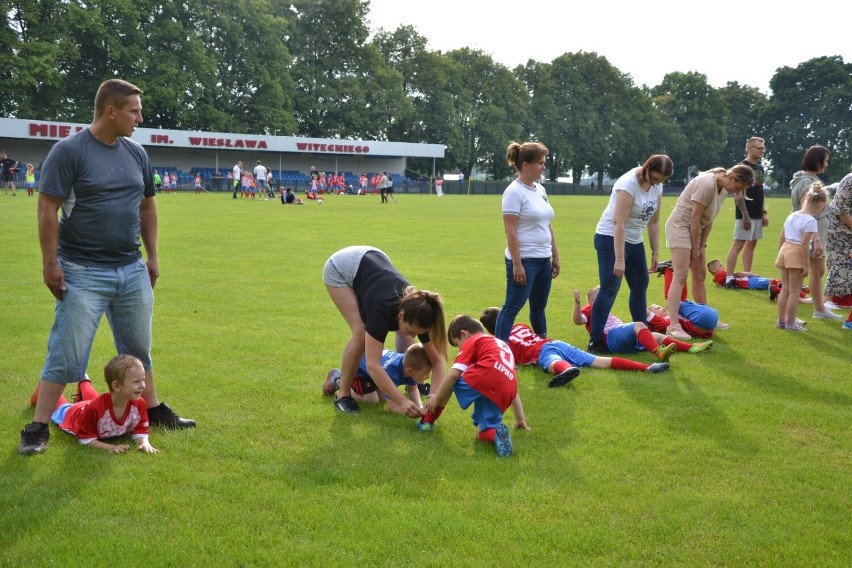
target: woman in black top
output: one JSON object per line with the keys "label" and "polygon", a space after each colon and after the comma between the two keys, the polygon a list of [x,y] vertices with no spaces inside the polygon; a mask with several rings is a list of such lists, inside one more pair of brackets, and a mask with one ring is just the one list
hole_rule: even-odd
{"label": "woman in black top", "polygon": [[398,272],[384,252],[370,246],[351,246],[336,252],[326,262],[323,272],[323,281],[332,300],[350,327],[351,336],[344,349],[340,371],[339,391],[334,400],[335,409],[355,415],[359,412],[358,405],[351,396],[351,388],[361,357],[365,356],[368,373],[382,392],[401,407],[406,415],[416,417],[423,415],[421,408],[401,393],[382,367],[381,358],[387,334],[392,331],[397,333],[396,350],[403,353],[416,335],[424,347],[432,364],[432,388],[439,386],[445,372],[447,345],[445,320],[442,300],[437,293],[416,289]]}

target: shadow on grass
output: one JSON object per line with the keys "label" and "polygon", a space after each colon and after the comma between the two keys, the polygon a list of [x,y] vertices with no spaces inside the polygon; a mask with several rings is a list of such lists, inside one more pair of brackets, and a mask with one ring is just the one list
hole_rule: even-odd
{"label": "shadow on grass", "polygon": [[687,365],[677,366],[667,373],[653,376],[653,380],[645,381],[637,381],[627,373],[620,373],[618,379],[620,387],[633,399],[656,413],[672,431],[697,438],[711,439],[721,447],[739,454],[755,454],[759,448],[757,444],[736,429],[726,414],[714,400],[704,392],[700,386],[690,378],[690,372]]}
{"label": "shadow on grass", "polygon": [[[88,501],[90,489],[101,478],[111,475],[113,456],[105,452],[95,455],[80,455],[93,450],[81,448],[75,439],[51,424],[50,441],[47,452],[43,455],[23,456],[17,452],[17,440],[0,465],[0,487],[2,494],[0,501],[4,528],[0,533],[0,546],[6,561],[19,565],[33,562],[38,563],[37,559],[20,557],[21,552],[40,548],[43,539],[49,539],[51,535],[43,533],[44,527],[51,524],[49,517],[79,519],[79,505]],[[21,427],[32,418],[30,411],[21,422]],[[69,521],[71,530],[76,530],[73,522]]]}
{"label": "shadow on grass", "polygon": [[[808,401],[824,404],[848,407],[852,406],[852,397],[838,392],[818,389],[811,386],[806,382],[808,378],[818,375],[822,369],[819,358],[820,354],[828,354],[837,349],[837,344],[815,335],[801,332],[798,336],[808,344],[807,354],[815,356],[815,360],[803,361],[795,368],[784,367],[792,373],[778,374],[778,364],[770,358],[766,365],[762,364],[760,358],[745,359],[740,350],[732,349],[725,351],[725,365],[742,370],[742,372],[727,373],[727,376],[747,385],[758,388],[770,394],[786,398],[799,403]],[[781,331],[777,333],[791,333]]]}

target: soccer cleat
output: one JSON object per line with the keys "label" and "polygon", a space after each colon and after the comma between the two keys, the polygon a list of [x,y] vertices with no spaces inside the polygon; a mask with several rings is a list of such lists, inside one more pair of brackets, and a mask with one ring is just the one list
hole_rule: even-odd
{"label": "soccer cleat", "polygon": [[730,280],[725,283],[724,287],[728,289],[732,289],[736,290],[740,289],[735,280]]}
{"label": "soccer cleat", "polygon": [[21,433],[21,441],[18,452],[23,455],[31,455],[44,453],[46,451],[49,439],[49,429],[48,424],[37,422],[32,422],[24,427]]}
{"label": "soccer cleat", "polygon": [[852,321],[845,321],[842,325],[842,329],[848,330],[852,330]]}
{"label": "soccer cleat", "polygon": [[659,346],[654,353],[661,361],[666,362],[670,359],[671,355],[676,351],[677,347],[674,343],[670,343],[669,345],[665,346]]}
{"label": "soccer cleat", "polygon": [[603,343],[599,341],[589,341],[587,348],[587,352],[596,355],[601,356],[605,356],[609,353],[607,349]]}
{"label": "soccer cleat", "polygon": [[428,397],[431,391],[431,388],[430,383],[420,383],[417,385],[420,395],[423,396]]}
{"label": "soccer cleat", "polygon": [[826,307],[823,311],[819,311],[815,310],[813,313],[813,318],[818,319],[833,320],[842,319],[842,316],[839,315],[832,312]]}
{"label": "soccer cleat", "polygon": [[660,362],[649,365],[645,372],[652,373],[659,373],[668,371],[670,367],[670,364],[666,362]]}
{"label": "soccer cleat", "polygon": [[360,410],[356,401],[350,396],[341,397],[335,396],[333,403],[334,408],[341,412],[354,415],[360,414]]}
{"label": "soccer cleat", "polygon": [[698,343],[693,344],[688,351],[688,353],[695,354],[705,352],[711,349],[713,345],[713,340],[704,342]]}
{"label": "soccer cleat", "polygon": [[434,423],[429,422],[425,422],[421,420],[417,422],[417,424],[418,429],[422,432],[432,432],[434,429]]}
{"label": "soccer cleat", "polygon": [[513,448],[510,433],[508,427],[502,423],[495,428],[495,446],[498,457],[508,457],[512,455]]}
{"label": "soccer cleat", "polygon": [[775,289],[774,286],[770,286],[769,289],[769,299],[771,302],[776,300],[778,295],[778,294]]}
{"label": "soccer cleat", "polygon": [[172,429],[179,429],[194,428],[196,424],[195,420],[180,418],[165,402],[161,402],[159,406],[147,409],[149,421],[149,425]]}
{"label": "soccer cleat", "polygon": [[328,373],[322,389],[323,395],[328,396],[332,396],[339,388],[340,374],[340,370],[336,368],[332,368]]}
{"label": "soccer cleat", "polygon": [[549,381],[548,386],[550,388],[554,388],[564,386],[580,374],[580,369],[576,367],[571,367],[556,375]]}

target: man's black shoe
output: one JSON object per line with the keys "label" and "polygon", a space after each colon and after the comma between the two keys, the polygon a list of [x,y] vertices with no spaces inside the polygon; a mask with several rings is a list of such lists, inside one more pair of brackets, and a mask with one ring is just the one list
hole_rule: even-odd
{"label": "man's black shoe", "polygon": [[179,429],[194,428],[196,424],[195,420],[180,418],[166,403],[162,402],[159,406],[147,409],[150,426],[155,426],[173,429]]}
{"label": "man's black shoe", "polygon": [[46,451],[49,439],[49,425],[41,422],[32,422],[24,427],[21,433],[21,442],[18,450],[20,454],[27,455],[41,454]]}

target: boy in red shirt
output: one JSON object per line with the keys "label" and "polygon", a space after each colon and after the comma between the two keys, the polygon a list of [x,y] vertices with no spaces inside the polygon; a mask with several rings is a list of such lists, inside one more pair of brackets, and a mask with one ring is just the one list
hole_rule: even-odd
{"label": "boy in red shirt", "polygon": [[426,414],[419,424],[421,430],[430,431],[453,393],[456,397],[462,409],[466,409],[473,403],[474,409],[472,415],[473,423],[478,429],[478,439],[494,443],[498,457],[510,457],[513,450],[509,429],[502,421],[503,414],[517,397],[517,380],[514,357],[508,345],[495,337],[485,334],[482,324],[470,316],[460,314],[449,323],[448,336],[451,343],[459,348],[459,353],[453,365],[436,391],[430,396],[426,405]]}
{"label": "boy in red shirt", "polygon": [[[538,364],[541,369],[554,376],[547,385],[551,388],[564,386],[580,374],[580,367],[607,368],[654,373],[664,372],[668,370],[670,365],[666,362],[658,362],[650,365],[617,357],[602,357],[591,354],[563,341],[541,337],[534,333],[530,327],[524,324],[514,324],[510,332],[509,346],[518,365]],[[479,319],[488,332],[493,332],[500,309],[496,307],[486,308]]]}
{"label": "boy in red shirt", "polygon": [[111,444],[100,440],[130,434],[139,450],[148,453],[159,453],[157,449],[150,445],[148,438],[149,426],[146,404],[142,396],[145,385],[145,373],[142,363],[135,357],[128,355],[119,355],[108,361],[103,373],[110,391],[99,396],[88,380],[80,381],[78,388],[82,401],[70,405],[62,396],[51,418],[61,429],[76,436],[81,444],[104,450],[111,453],[122,453],[131,447],[127,444]]}

